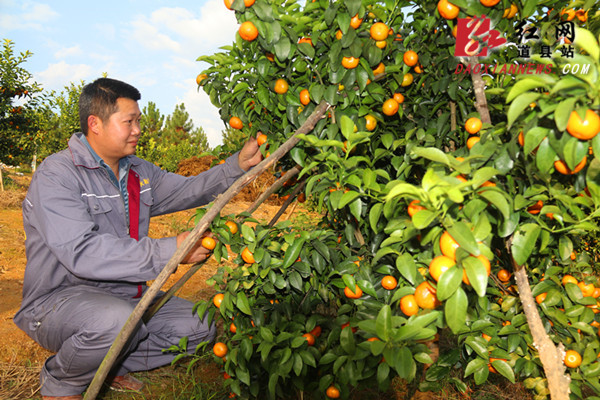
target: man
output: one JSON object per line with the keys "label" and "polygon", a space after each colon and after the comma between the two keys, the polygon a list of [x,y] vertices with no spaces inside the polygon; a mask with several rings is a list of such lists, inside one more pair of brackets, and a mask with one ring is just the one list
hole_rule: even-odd
{"label": "man", "polygon": [[[146,288],[145,282],[156,277],[189,233],[185,232],[175,237],[152,239],[147,237],[150,217],[196,207],[207,204],[262,158],[255,140],[248,141],[241,151],[209,171],[189,178],[166,172],[152,164],[134,156],[140,135],[139,91],[126,83],[103,77],[84,87],[80,96],[79,109],[82,132],[72,135],[68,148],[47,158],[34,175],[23,206],[27,262],[21,307],[14,319],[15,323],[42,346],[57,353],[47,359],[41,372],[41,393],[44,399],[79,400],[118,333]],[[134,371],[147,370],[170,363],[175,355],[162,352],[186,335],[192,350],[199,342],[213,340],[216,328],[201,321],[192,311],[193,304],[180,298],[173,297],[146,323],[139,327],[110,376],[111,388],[140,391],[143,384],[127,373]],[[204,260],[209,252],[197,243],[182,262],[193,263]]]}

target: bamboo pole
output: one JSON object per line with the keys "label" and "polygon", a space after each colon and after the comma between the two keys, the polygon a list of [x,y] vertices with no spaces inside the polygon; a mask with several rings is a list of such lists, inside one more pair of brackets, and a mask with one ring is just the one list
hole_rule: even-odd
{"label": "bamboo pole", "polygon": [[330,107],[325,101],[321,101],[302,126],[269,157],[247,172],[241,177],[226,191],[217,198],[211,207],[179,247],[140,300],[125,323],[120,332],[108,351],[97,371],[84,396],[84,400],[95,400],[102,385],[131,335],[139,325],[140,321],[153,300],[170,276],[176,269],[185,256],[208,228],[213,219],[217,216],[225,205],[240,192],[243,187],[271,166],[299,142],[298,135],[309,133]]}

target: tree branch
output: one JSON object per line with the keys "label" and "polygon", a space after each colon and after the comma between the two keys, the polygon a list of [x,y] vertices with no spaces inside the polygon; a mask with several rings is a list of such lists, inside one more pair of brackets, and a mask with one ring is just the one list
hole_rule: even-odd
{"label": "tree branch", "polygon": [[213,205],[206,213],[176,251],[172,257],[142,297],[125,323],[120,332],[108,351],[85,394],[84,400],[94,400],[97,396],[105,379],[119,356],[121,351],[131,335],[137,328],[142,317],[161,288],[176,269],[185,256],[208,228],[213,220],[230,200],[240,192],[242,188],[281,158],[300,141],[297,135],[309,133],[330,107],[326,102],[322,101],[299,129],[269,157],[247,172],[241,177],[225,192],[217,197]]}

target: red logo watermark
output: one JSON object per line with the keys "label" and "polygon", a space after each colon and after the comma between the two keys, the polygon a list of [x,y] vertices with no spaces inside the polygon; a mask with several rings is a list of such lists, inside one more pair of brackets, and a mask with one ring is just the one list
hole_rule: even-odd
{"label": "red logo watermark", "polygon": [[501,37],[501,33],[495,29],[491,29],[491,20],[483,14],[481,17],[467,18],[459,18],[458,21],[456,41],[455,51],[454,55],[457,57],[467,57],[471,56],[484,57],[488,56],[488,51],[503,45],[508,41],[505,38]]}

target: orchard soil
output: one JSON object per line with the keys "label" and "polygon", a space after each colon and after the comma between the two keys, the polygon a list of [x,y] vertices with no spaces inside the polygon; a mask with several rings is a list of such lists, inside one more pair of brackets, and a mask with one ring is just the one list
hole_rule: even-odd
{"label": "orchard soil", "polygon": [[[32,175],[3,171],[5,190],[0,193],[0,400],[39,400],[39,372],[44,360],[53,354],[38,345],[15,326],[12,319],[20,304],[26,260],[24,244],[25,236],[22,224],[21,204]],[[134,375],[146,383],[143,393],[123,393],[104,390],[98,398],[107,400],[176,399],[222,399],[229,397],[229,393],[223,388],[223,373],[208,354],[187,373],[187,361],[174,365]],[[502,383],[473,387],[474,391],[463,395],[451,388],[437,393],[423,393],[416,391],[416,387],[394,379],[392,387],[387,393],[367,389],[351,393],[351,399],[490,399],[532,399],[531,395],[522,386]],[[218,264],[212,258],[178,292],[178,296],[194,301],[212,298],[215,289],[205,283],[216,271]],[[274,182],[273,171],[268,171],[251,183],[222,210],[221,215],[237,214],[246,210],[254,200]],[[172,236],[184,230],[193,228],[194,209],[155,218],[151,220],[150,237]],[[211,167],[215,161],[213,157],[202,157],[183,161],[179,166],[177,173],[187,176],[201,172]],[[283,202],[274,194],[253,213],[254,218],[267,222],[275,215]],[[320,217],[300,204],[289,207],[280,220],[288,219],[304,224]],[[165,289],[177,281],[188,268],[182,265],[165,285]]]}

